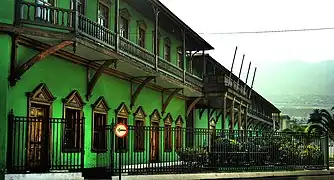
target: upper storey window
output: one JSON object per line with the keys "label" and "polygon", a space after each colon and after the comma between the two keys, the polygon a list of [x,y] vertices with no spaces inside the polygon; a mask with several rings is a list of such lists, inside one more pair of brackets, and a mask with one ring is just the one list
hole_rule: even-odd
{"label": "upper storey window", "polygon": [[177,61],[178,67],[182,68],[183,69],[184,65],[183,67],[184,60],[183,62],[183,57],[182,48],[180,47],[178,48],[177,49]]}
{"label": "upper storey window", "polygon": [[103,26],[107,28],[109,27],[109,6],[105,3],[103,1],[99,1],[98,14],[98,23]]}
{"label": "upper storey window", "polygon": [[145,35],[146,37],[146,31],[147,27],[146,23],[142,20],[141,21],[137,21],[138,31],[138,45],[141,47],[145,48],[146,39]]}
{"label": "upper storey window", "polygon": [[171,60],[171,42],[169,38],[165,38],[164,43],[164,58],[165,60],[170,62]]}
{"label": "upper storey window", "polygon": [[120,10],[120,36],[124,38],[129,39],[129,24],[131,17],[131,16],[128,10],[124,8]]}
{"label": "upper storey window", "polygon": [[[78,12],[81,14],[85,14],[85,0],[77,0],[78,2]],[[73,0],[71,0],[71,7],[70,7],[72,11],[74,9],[74,5],[75,1]]]}

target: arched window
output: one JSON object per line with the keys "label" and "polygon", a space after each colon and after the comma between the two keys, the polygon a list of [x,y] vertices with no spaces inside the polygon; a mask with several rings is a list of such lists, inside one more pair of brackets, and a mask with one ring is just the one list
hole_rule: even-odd
{"label": "arched window", "polygon": [[[117,122],[115,123],[122,123],[126,125],[128,125],[128,119],[130,112],[125,103],[123,103],[115,110]],[[128,148],[128,136],[121,138],[116,137],[116,151],[119,152],[127,152]]]}
{"label": "arched window", "polygon": [[135,124],[135,152],[142,152],[144,151],[145,137],[145,127],[144,129],[145,123],[146,114],[143,110],[142,106],[140,106],[136,111],[134,114]]}
{"label": "arched window", "polygon": [[182,134],[183,120],[181,115],[179,115],[175,123],[176,125],[175,140],[176,138],[176,151],[177,151],[181,150],[182,146],[182,142],[183,138]]}
{"label": "arched window", "polygon": [[82,109],[85,104],[83,100],[78,91],[74,90],[64,99],[63,98],[64,108],[65,126],[64,128],[63,151],[68,152],[78,152],[81,150],[82,146],[83,136],[82,138],[83,128],[83,114]]}
{"label": "arched window", "polygon": [[107,103],[104,98],[105,97],[100,97],[92,106],[93,113],[92,120],[92,151],[95,152],[106,152],[107,148],[106,131],[105,127],[106,128],[108,116],[108,112],[110,109]]}
{"label": "arched window", "polygon": [[168,113],[164,120],[164,149],[165,152],[169,152],[172,151],[172,124],[173,120],[171,115],[172,114]]}

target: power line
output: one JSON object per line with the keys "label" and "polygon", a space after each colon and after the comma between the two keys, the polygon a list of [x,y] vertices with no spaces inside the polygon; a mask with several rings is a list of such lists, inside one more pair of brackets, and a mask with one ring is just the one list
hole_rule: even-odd
{"label": "power line", "polygon": [[[332,30],[334,30],[334,27],[329,27],[327,28],[308,28],[300,29],[288,29],[276,30],[272,30],[254,31],[248,31],[230,32],[222,32],[202,33],[198,33],[196,34],[205,35],[227,35],[232,34],[230,35],[237,34],[256,34],[273,33],[279,33],[294,32],[298,32],[315,31]],[[154,34],[152,33],[146,32],[146,34]],[[137,33],[129,33],[132,34],[139,34]]]}
{"label": "power line", "polygon": [[330,30],[334,30],[334,27],[331,27],[327,28],[318,28],[302,29],[292,29],[276,30],[272,30],[256,31],[252,31],[236,32],[229,32],[213,33],[202,33],[205,34],[252,34],[269,33],[276,33],[293,32],[310,31],[315,31]]}

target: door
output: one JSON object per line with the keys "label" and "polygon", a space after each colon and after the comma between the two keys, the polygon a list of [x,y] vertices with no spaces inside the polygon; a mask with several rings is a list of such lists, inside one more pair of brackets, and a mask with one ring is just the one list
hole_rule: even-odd
{"label": "door", "polygon": [[30,117],[28,123],[28,132],[27,139],[28,137],[27,146],[27,157],[29,169],[33,171],[45,171],[48,169],[49,155],[49,118],[49,106],[45,106],[36,104],[32,104],[30,110]]}
{"label": "door", "polygon": [[153,162],[157,162],[159,159],[159,123],[155,122],[152,122],[151,132],[150,141],[150,161]]}

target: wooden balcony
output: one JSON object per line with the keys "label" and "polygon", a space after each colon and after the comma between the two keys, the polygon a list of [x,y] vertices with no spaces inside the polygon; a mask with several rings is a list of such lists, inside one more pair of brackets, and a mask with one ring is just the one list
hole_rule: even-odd
{"label": "wooden balcony", "polygon": [[[134,73],[138,72],[132,68],[128,68],[123,72],[135,76],[143,76],[147,73],[150,73],[158,71],[160,75],[166,76],[171,79],[176,80],[181,84],[189,86],[198,90],[201,90],[203,86],[203,79],[186,71],[167,61],[160,57],[156,58],[155,54],[145,49],[125,38],[119,36],[119,40],[117,44],[117,34],[113,31],[103,26],[81,14],[72,10],[59,8],[37,4],[29,2],[24,2],[21,0],[17,0],[16,5],[16,14],[18,14],[15,21],[16,25],[41,29],[54,32],[60,32],[71,35],[75,39],[85,40],[99,47],[116,52],[117,46],[118,48],[117,54],[127,58],[123,61],[130,64],[143,71],[143,73]],[[97,56],[92,53],[87,51],[87,48],[83,48],[77,47],[77,54],[82,57],[89,59],[96,58],[104,59],[111,58],[104,55]],[[121,71],[125,70],[123,68],[130,65],[120,65]],[[132,63],[129,59],[134,61]]]}
{"label": "wooden balcony", "polygon": [[227,75],[209,75],[205,77],[204,78],[204,92],[209,93],[222,93],[226,92],[230,90],[236,93],[245,97],[247,97],[247,92],[245,88],[239,83],[232,79]]}
{"label": "wooden balcony", "polygon": [[[274,122],[274,117],[265,115],[266,114],[262,113],[250,108],[248,108],[248,116],[250,116],[257,117],[257,118],[267,122],[272,123]],[[279,126],[279,122],[275,122],[275,125],[277,129]]]}

